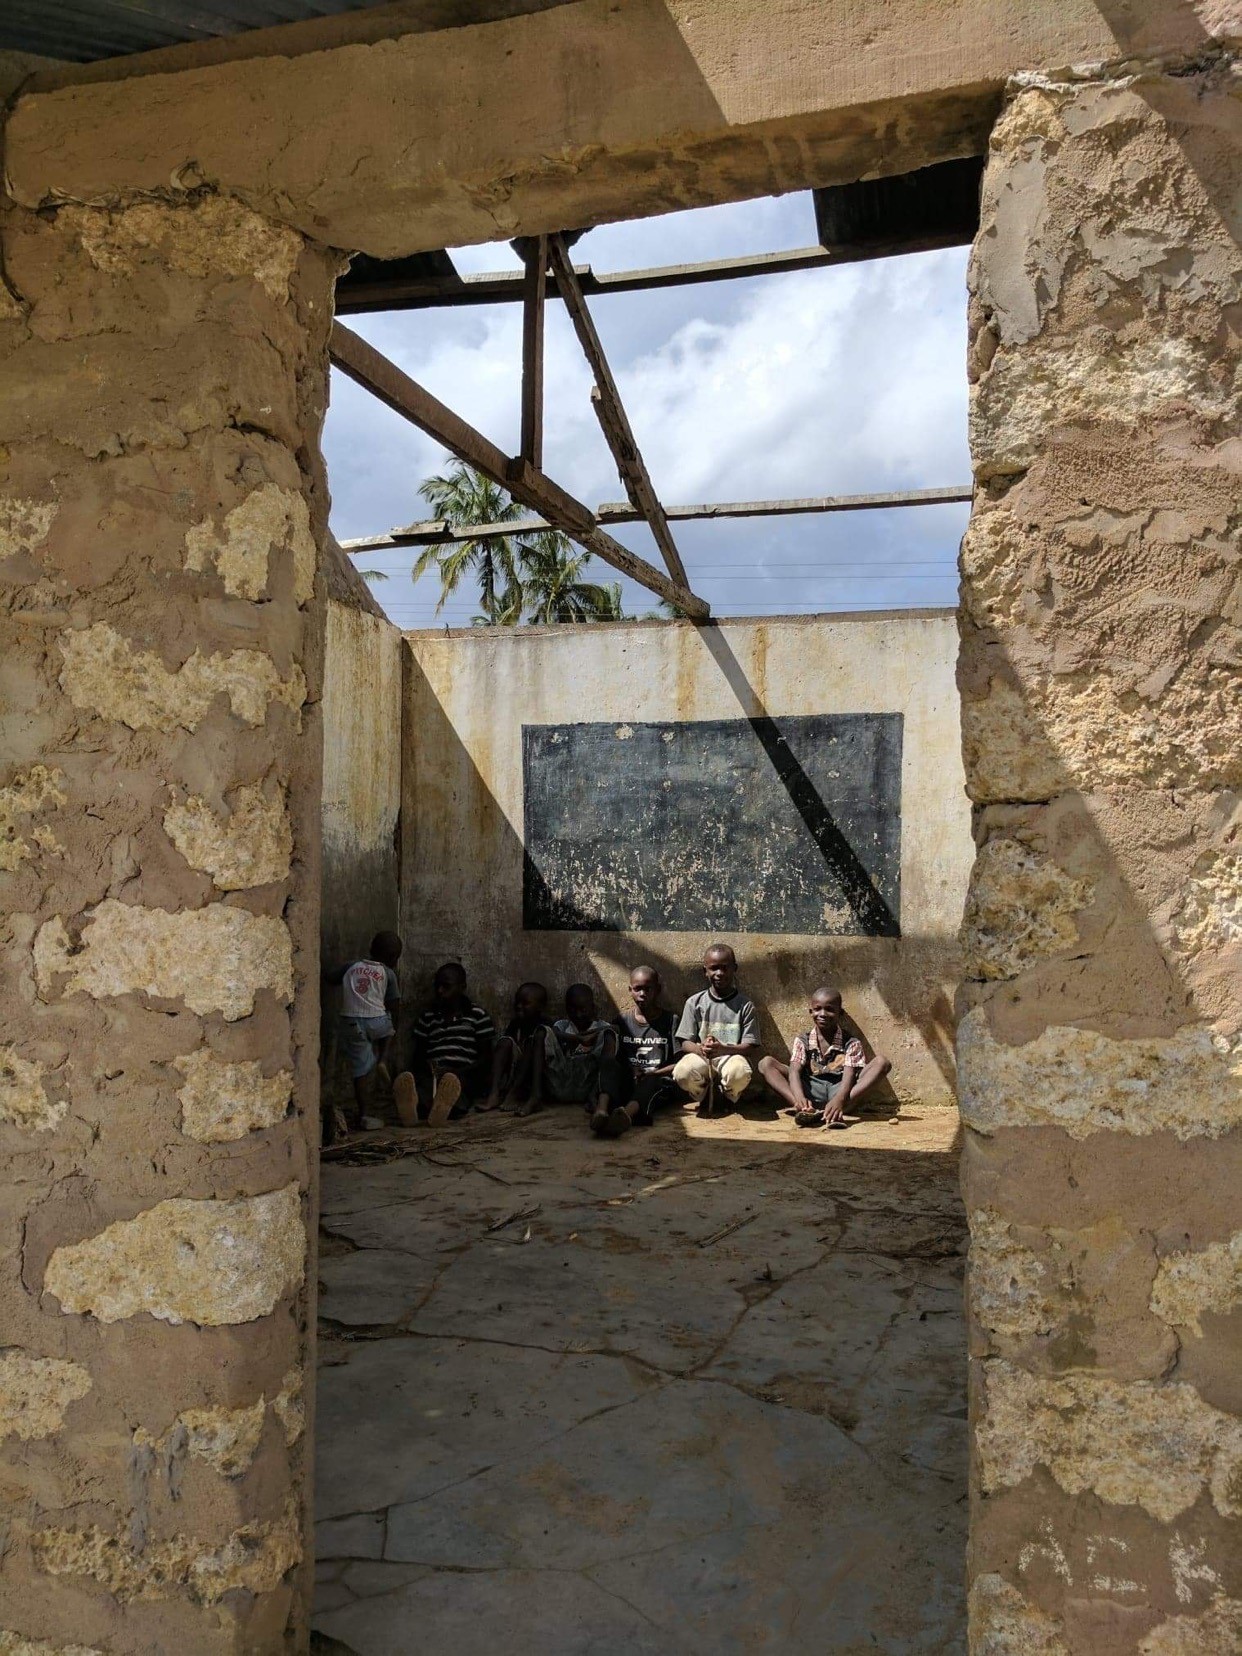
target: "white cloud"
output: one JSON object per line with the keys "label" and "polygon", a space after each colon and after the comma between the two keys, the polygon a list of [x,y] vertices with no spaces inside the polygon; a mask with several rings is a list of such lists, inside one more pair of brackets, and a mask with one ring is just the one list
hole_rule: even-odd
{"label": "white cloud", "polygon": [[[945,252],[597,302],[594,313],[633,425],[661,495],[668,501],[707,501],[913,488],[967,481],[964,248]],[[828,586],[838,604],[952,603],[955,553],[966,509],[940,509],[683,526],[677,533],[696,583],[720,610],[778,609]],[[508,452],[517,446],[521,319],[517,305],[358,318],[352,325]],[[438,446],[336,375],[325,438],[337,533],[343,537],[381,529],[423,514],[416,486],[442,459]],[[589,502],[621,498],[620,486],[590,407],[590,374],[562,310],[550,309],[547,346],[545,466],[559,482]],[[437,590],[431,580],[410,591],[408,552],[366,562],[400,571],[376,593],[404,625],[429,622]],[[754,204],[770,239],[782,209],[791,223],[796,203]],[[641,525],[620,538],[652,557],[651,541]],[[701,256],[715,256],[721,241],[717,223]],[[473,606],[464,599],[446,613],[467,620]],[[650,248],[608,264],[643,263]],[[741,209],[731,209],[730,234],[737,235]],[[609,229],[614,244],[634,226]],[[665,325],[652,331],[653,304]]]}

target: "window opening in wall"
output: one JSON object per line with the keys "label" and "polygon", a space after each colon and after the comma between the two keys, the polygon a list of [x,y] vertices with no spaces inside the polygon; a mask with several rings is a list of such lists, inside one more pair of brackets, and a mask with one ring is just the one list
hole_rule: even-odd
{"label": "window opening in wall", "polygon": [[[952,1039],[957,927],[972,853],[954,691],[956,550],[967,516],[964,249],[976,225],[976,159],[902,178],[381,264],[359,258],[339,286],[333,400],[324,440],[343,560],[377,575],[368,591],[345,571],[329,614],[325,684],[324,953],[331,962],[365,951],[372,932],[392,925],[404,942],[394,1065],[418,1076],[417,1127],[379,1090],[382,1125],[324,1150],[317,1500],[320,1633],[360,1652],[450,1641],[463,1624],[500,1648],[680,1649],[688,1628],[713,1648],[851,1649],[954,1648],[961,1643],[966,1423]],[[581,1102],[522,1115],[491,1109],[487,1076],[439,1095],[420,1013],[506,1025],[520,984],[543,983],[555,1020],[572,985],[586,985],[601,1022],[632,1010],[631,969],[651,967],[673,1012],[704,985],[703,953],[714,940],[731,945],[758,1024],[751,1079],[708,1062],[705,1099],[593,1132]],[[840,988],[866,1089],[844,1130],[795,1124],[772,1066],[816,1034],[820,988]],[[328,1035],[324,1097],[350,1109],[349,1079]],[[579,559],[553,596],[537,555],[558,532],[554,558]],[[436,1002],[435,975],[447,963],[466,971],[460,1006]],[[419,487],[463,461],[457,497]]]}

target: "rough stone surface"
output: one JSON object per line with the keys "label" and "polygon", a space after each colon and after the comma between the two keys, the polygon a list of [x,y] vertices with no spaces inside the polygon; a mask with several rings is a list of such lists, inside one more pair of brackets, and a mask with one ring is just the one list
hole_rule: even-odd
{"label": "rough stone surface", "polygon": [[156,202],[138,202],[108,217],[86,208],[66,207],[60,221],[78,239],[94,267],[111,275],[129,276],[148,263],[195,278],[254,278],[274,301],[287,301],[291,279],[301,252],[301,238],[290,230],[274,225],[227,196],[205,195],[174,214]]}
{"label": "rough stone surface", "polygon": [[21,836],[29,830],[34,841],[37,830],[25,820],[47,809],[65,804],[66,797],[60,786],[64,779],[62,773],[39,764],[19,773],[10,784],[0,788],[0,872],[12,872],[35,853],[33,844]]}
{"label": "rough stone surface", "polygon": [[248,1408],[230,1409],[220,1407],[188,1410],[179,1415],[178,1422],[186,1434],[186,1453],[205,1461],[225,1477],[238,1477],[249,1468],[257,1451],[266,1415],[266,1402],[261,1398]]}
{"label": "rough stone surface", "polygon": [[272,1407],[283,1427],[286,1443],[290,1447],[299,1440],[305,1430],[306,1416],[304,1393],[304,1377],[301,1369],[291,1369],[283,1377],[280,1391],[272,1398]]}
{"label": "rough stone surface", "polygon": [[1187,1510],[1207,1489],[1218,1512],[1227,1517],[1242,1516],[1242,1422],[1205,1404],[1192,1387],[1178,1384],[1156,1385],[1141,1381],[1123,1385],[1088,1374],[1073,1374],[1054,1380],[1039,1378],[998,1359],[985,1364],[986,1406],[976,1435],[984,1491],[1019,1483],[1043,1466],[1071,1495],[1088,1491],[1115,1505],[1136,1504],[1166,1524]]}
{"label": "rough stone surface", "polygon": [[184,804],[172,807],[164,817],[164,829],[191,867],[209,873],[217,888],[228,891],[247,889],[287,879],[293,847],[291,824],[282,790],[266,791],[259,783],[241,786],[234,792],[228,817],[223,819],[200,797],[192,796]]}
{"label": "rough stone surface", "polygon": [[0,1629],[0,1656],[106,1656],[99,1649],[78,1644],[67,1645],[28,1638],[14,1631]]}
{"label": "rough stone surface", "polygon": [[976,1577],[970,1592],[970,1646],[973,1656],[1069,1656],[1059,1625],[1027,1602],[1013,1586],[996,1573]]}
{"label": "rough stone surface", "polygon": [[173,1061],[185,1078],[185,1084],[177,1093],[182,1106],[181,1131],[201,1143],[222,1143],[239,1139],[252,1131],[274,1125],[287,1115],[294,1079],[290,1071],[280,1071],[269,1077],[263,1076],[261,1063],[255,1060],[232,1063],[216,1058],[209,1050],[204,1049]]}
{"label": "rough stone surface", "polygon": [[976,1131],[993,1132],[1005,1126],[1058,1126],[1078,1140],[1101,1130],[1145,1135],[1168,1131],[1183,1140],[1202,1135],[1215,1137],[1242,1124],[1242,1054],[1206,1030],[1187,1028],[1166,1039],[1114,1041],[1088,1030],[1054,1026],[1023,1046],[1011,1047],[995,1040],[989,1030],[986,1010],[978,1008],[961,1021],[958,1032],[959,1059],[965,1063],[961,1097],[962,1118]]}
{"label": "rough stone surface", "polygon": [[1200,1615],[1182,1615],[1171,1618],[1152,1631],[1139,1645],[1139,1656],[1234,1656],[1242,1646],[1242,1600],[1221,1597]]}
{"label": "rough stone surface", "polygon": [[213,1606],[228,1593],[241,1589],[255,1594],[270,1591],[301,1558],[301,1527],[297,1510],[291,1503],[279,1520],[242,1526],[221,1545],[212,1545],[190,1535],[177,1535],[168,1540],[150,1543],[139,1553],[121,1536],[94,1526],[82,1529],[50,1528],[37,1533],[33,1547],[38,1567],[51,1576],[79,1576],[93,1579],[120,1601],[167,1598],[184,1589],[195,1602]]}
{"label": "rough stone surface", "polygon": [[171,672],[155,654],[138,648],[104,622],[64,635],[59,643],[64,662],[61,685],[75,706],[121,722],[136,730],[151,729],[168,732],[180,726],[192,732],[205,717],[218,696],[225,696],[236,717],[253,727],[263,723],[273,701],[298,710],[306,698],[306,684],[301,668],[296,665],[283,677],[270,657],[252,649],[205,656],[196,650],[180,668]]}
{"label": "rough stone surface", "polygon": [[1070,878],[1051,861],[1015,838],[990,839],[980,850],[973,869],[963,925],[966,975],[990,979],[1012,978],[1035,961],[1070,951],[1079,937],[1074,915],[1091,900],[1091,883]]}
{"label": "rough stone surface", "polygon": [[229,594],[255,601],[268,596],[269,566],[272,553],[287,546],[292,566],[293,592],[297,604],[305,604],[312,597],[318,554],[311,530],[308,506],[301,493],[266,482],[228,512],[219,530],[209,518],[193,526],[186,534],[186,568],[197,571],[214,566]]}
{"label": "rough stone surface", "polygon": [[206,1326],[245,1323],[266,1315],[302,1281],[305,1247],[300,1191],[292,1185],[265,1195],[232,1201],[169,1199],[132,1219],[117,1222],[95,1237],[56,1249],[49,1261],[43,1285],[66,1313],[90,1314],[106,1324],[144,1313],[168,1323],[194,1322]]}
{"label": "rough stone surface", "polygon": [[39,1063],[24,1058],[11,1047],[0,1047],[0,1121],[28,1130],[47,1131],[57,1126],[67,1112],[68,1100],[50,1098],[44,1082],[45,1071]]}
{"label": "rough stone surface", "polygon": [[317,1627],[359,1653],[402,1649],[415,1625],[427,1646],[478,1656],[519,1643],[558,1656],[599,1651],[820,1651],[961,1649],[964,1609],[959,1585],[965,1463],[961,1296],[962,1223],[949,1111],[913,1111],[896,1126],[873,1115],[831,1142],[770,1119],[670,1117],[599,1152],[575,1111],[548,1112],[523,1125],[479,1118],[418,1140],[430,1153],[381,1165],[324,1164],[317,1445]]}
{"label": "rough stone surface", "polygon": [[91,1377],[84,1368],[67,1360],[32,1356],[19,1350],[0,1351],[0,1438],[14,1436],[25,1441],[49,1437],[61,1429],[67,1408],[91,1389]]}
{"label": "rough stone surface", "polygon": [[81,992],[93,997],[124,995],[135,991],[164,999],[180,999],[196,1013],[220,1012],[230,1022],[253,1013],[256,993],[266,988],[286,1003],[293,993],[290,933],[282,920],[219,904],[184,914],[144,908],[108,899],[93,910],[83,927],[76,951],[60,918],[48,922],[35,938],[34,955],[39,994],[46,1000]]}
{"label": "rough stone surface", "polygon": [[1164,1321],[1202,1338],[1201,1316],[1207,1312],[1225,1316],[1242,1302],[1242,1232],[1237,1232],[1227,1242],[1215,1243],[1200,1251],[1178,1253],[1161,1261],[1151,1294],[1151,1309]]}

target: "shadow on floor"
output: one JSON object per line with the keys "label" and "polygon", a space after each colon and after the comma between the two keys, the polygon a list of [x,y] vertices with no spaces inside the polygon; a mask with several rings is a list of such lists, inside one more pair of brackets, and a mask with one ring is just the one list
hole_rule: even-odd
{"label": "shadow on floor", "polygon": [[957,1190],[954,1112],[917,1110],[896,1126],[875,1117],[842,1134],[809,1134],[763,1111],[705,1122],[687,1114],[607,1145],[591,1140],[577,1111],[562,1107],[524,1122],[484,1118],[367,1143],[371,1166],[323,1166],[316,1629],[364,1656],[409,1652],[547,1653],[958,1652],[963,1645],[966,1443],[962,1282],[966,1226]]}

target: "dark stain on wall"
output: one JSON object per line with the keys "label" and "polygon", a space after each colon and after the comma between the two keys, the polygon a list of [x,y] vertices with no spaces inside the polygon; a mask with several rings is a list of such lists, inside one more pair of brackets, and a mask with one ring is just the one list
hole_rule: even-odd
{"label": "dark stain on wall", "polygon": [[878,713],[666,723],[523,725],[524,835],[524,927],[528,930],[689,931],[899,936],[902,715]]}

